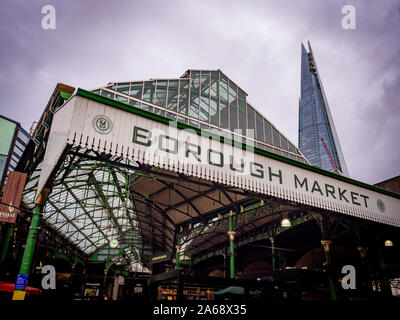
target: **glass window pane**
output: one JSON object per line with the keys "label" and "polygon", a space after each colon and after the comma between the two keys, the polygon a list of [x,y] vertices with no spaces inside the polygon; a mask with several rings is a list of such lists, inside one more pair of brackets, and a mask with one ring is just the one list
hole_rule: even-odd
{"label": "glass window pane", "polygon": [[142,105],[143,110],[150,111],[148,112],[153,112],[153,107],[146,104],[142,104]]}
{"label": "glass window pane", "polygon": [[244,134],[246,133],[247,126],[246,111],[246,101],[240,98],[239,97],[238,104],[239,123],[239,128],[241,129],[241,133]]}
{"label": "glass window pane", "polygon": [[223,128],[229,128],[228,123],[229,123],[229,119],[228,98],[228,80],[225,76],[221,74],[220,89],[219,101],[220,111],[220,126]]}
{"label": "glass window pane", "polygon": [[282,136],[281,137],[281,145],[282,149],[288,150],[288,142],[286,138]]}
{"label": "glass window pane", "polygon": [[179,107],[178,112],[183,114],[187,115],[188,111],[188,105],[189,85],[189,81],[187,80],[180,80],[179,100]]}
{"label": "glass window pane", "polygon": [[277,130],[273,127],[272,128],[273,144],[275,146],[280,147],[280,136]]}
{"label": "glass window pane", "polygon": [[210,87],[210,72],[208,71],[206,72],[201,72],[201,76],[200,78],[201,82],[200,93],[201,91],[200,100],[200,111],[199,116],[200,120],[207,121],[208,123],[209,119],[209,107]]}
{"label": "glass window pane", "polygon": [[179,81],[175,80],[170,80],[168,86],[168,91],[167,108],[171,110],[176,111],[177,109],[178,91]]}
{"label": "glass window pane", "polygon": [[161,81],[157,81],[156,86],[156,91],[155,104],[160,106],[165,107],[166,103],[167,93],[167,81],[163,80],[159,80]]}
{"label": "glass window pane", "polygon": [[280,155],[281,155],[281,150],[279,149],[273,148],[273,153]]}
{"label": "glass window pane", "polygon": [[175,120],[177,119],[177,115],[169,112],[168,111],[166,117],[170,119]]}
{"label": "glass window pane", "polygon": [[187,124],[188,120],[188,119],[184,117],[178,116],[178,122],[184,123]]}
{"label": "glass window pane", "polygon": [[237,87],[233,82],[229,81],[229,85],[228,89],[229,95],[232,95],[234,99],[236,99],[237,93]]}
{"label": "glass window pane", "polygon": [[238,87],[238,98],[244,100],[246,100],[246,96],[244,91]]}
{"label": "glass window pane", "polygon": [[258,142],[257,143],[256,141],[255,146],[260,149],[265,150],[265,145]]}
{"label": "glass window pane", "polygon": [[127,94],[128,96],[129,92],[130,83],[121,83],[117,84],[117,90],[115,90],[121,93],[126,94]]}
{"label": "glass window pane", "polygon": [[151,103],[154,103],[155,81],[147,81],[144,83],[143,98],[142,100],[147,101]]}
{"label": "glass window pane", "polygon": [[270,123],[264,119],[264,124],[265,142],[269,144],[272,144],[272,127]]}
{"label": "glass window pane", "polygon": [[140,109],[141,107],[141,103],[137,101],[133,100],[129,100],[129,104],[132,106]]}
{"label": "glass window pane", "polygon": [[109,98],[114,99],[114,93],[109,92],[105,90],[102,90],[101,93],[101,95]]}
{"label": "glass window pane", "polygon": [[296,149],[293,144],[292,144],[289,142],[288,141],[289,151],[296,153]]}
{"label": "glass window pane", "polygon": [[128,103],[128,98],[121,96],[117,94],[116,93],[115,98],[116,100],[124,103]]}
{"label": "glass window pane", "polygon": [[129,95],[139,99],[143,98],[142,97],[142,92],[143,82],[133,82],[135,83],[131,83],[130,93]]}
{"label": "glass window pane", "polygon": [[189,125],[190,125],[194,127],[198,127],[197,128],[199,127],[199,123],[197,121],[189,120]]}
{"label": "glass window pane", "polygon": [[234,130],[239,128],[238,124],[238,120],[237,99],[237,93],[236,95],[237,86],[234,84],[230,82],[229,84],[228,95],[228,101],[230,108],[229,115],[230,113],[230,130],[234,131]]}
{"label": "glass window pane", "polygon": [[260,141],[264,141],[264,132],[263,119],[261,115],[257,112],[256,115],[256,128],[257,132],[256,139]]}
{"label": "glass window pane", "polygon": [[271,152],[273,152],[273,148],[268,146],[266,146],[266,151],[273,153]]}
{"label": "glass window pane", "polygon": [[219,124],[219,103],[218,99],[219,83],[219,72],[217,72],[213,71],[211,75],[211,79],[210,98],[210,123],[211,123],[218,126]]}
{"label": "glass window pane", "polygon": [[165,111],[158,108],[154,108],[154,113],[162,116],[165,116]]}
{"label": "glass window pane", "polygon": [[200,77],[200,72],[198,71],[191,71],[191,78],[192,78],[191,82],[190,95],[189,116],[193,117],[198,119],[199,115],[199,97]]}
{"label": "glass window pane", "polygon": [[230,130],[234,131],[234,130],[238,129],[238,113],[236,100],[233,100],[230,104],[230,112],[229,110],[230,118]]}
{"label": "glass window pane", "polygon": [[307,162],[301,157],[297,157],[297,161],[305,163]]}
{"label": "glass window pane", "polygon": [[253,108],[248,105],[247,106],[248,127],[246,135],[248,135],[247,136],[255,138],[255,131],[254,133],[255,125],[255,112]]}

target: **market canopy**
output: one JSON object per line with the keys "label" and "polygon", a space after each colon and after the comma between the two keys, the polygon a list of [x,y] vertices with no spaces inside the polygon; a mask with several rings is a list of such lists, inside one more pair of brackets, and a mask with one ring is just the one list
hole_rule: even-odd
{"label": "market canopy", "polygon": [[[45,209],[45,218],[79,247],[88,254],[104,255],[111,250],[108,245],[112,239],[118,239],[120,251],[127,261],[138,261],[146,252],[147,246],[160,251],[174,251],[177,235],[182,227],[189,228],[199,224],[210,225],[219,214],[226,213],[268,197],[283,200],[289,203],[304,205],[395,226],[400,226],[400,195],[301,163],[216,134],[205,130],[201,130],[78,88],[74,95],[55,112],[43,161],[27,188],[38,185],[38,193],[45,187],[53,188]],[[33,200],[33,192],[25,194]]]}

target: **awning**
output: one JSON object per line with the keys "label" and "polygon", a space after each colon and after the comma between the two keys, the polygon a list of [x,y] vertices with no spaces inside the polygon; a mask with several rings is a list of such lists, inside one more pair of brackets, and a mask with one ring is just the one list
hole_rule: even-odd
{"label": "awning", "polygon": [[[182,174],[186,176],[198,178],[294,202],[395,226],[400,226],[400,195],[311,166],[289,159],[234,141],[179,123],[173,122],[165,118],[83,90],[78,89],[77,93],[55,114],[52,126],[39,183],[38,192],[43,188],[62,154],[68,145],[103,153],[137,163]],[[181,223],[191,218],[177,214],[176,218],[172,218],[175,223]]]}
{"label": "awning", "polygon": [[[174,253],[177,246],[182,244],[181,253],[193,256],[210,248],[222,241],[226,241],[226,218],[230,211],[237,213],[244,208],[267,199],[269,205],[279,209],[282,201],[284,206],[306,206],[400,227],[400,195],[268,152],[179,122],[175,122],[166,118],[78,88],[77,93],[55,112],[47,143],[43,162],[38,166],[28,182],[26,196],[31,202],[44,186],[52,187],[43,215],[46,220],[86,253],[93,256],[99,261],[104,261],[114,255],[124,256],[123,260],[131,263],[140,261],[141,257],[159,252]],[[247,226],[245,220],[236,236],[270,222],[275,218],[260,211],[260,218]],[[177,243],[184,229],[191,231],[195,240]],[[118,239],[119,247],[112,249],[108,245],[114,239]],[[218,233],[216,237],[210,237],[211,232]]]}
{"label": "awning", "polygon": [[[0,291],[13,292],[14,292],[15,283],[9,283],[0,281]],[[26,295],[38,295],[42,294],[42,290],[32,287],[27,286],[26,289]]]}

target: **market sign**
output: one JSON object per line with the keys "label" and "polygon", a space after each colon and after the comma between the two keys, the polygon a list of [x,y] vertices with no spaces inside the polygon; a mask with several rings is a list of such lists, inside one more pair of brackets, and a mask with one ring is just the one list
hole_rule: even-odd
{"label": "market sign", "polygon": [[141,163],[224,184],[331,211],[350,215],[395,226],[400,226],[400,196],[363,183],[257,149],[250,145],[244,145],[227,139],[223,139],[207,131],[202,131],[132,107],[79,89],[78,94],[72,97],[54,116],[39,183],[39,191],[43,187],[62,153],[68,144],[126,158]]}
{"label": "market sign", "polygon": [[24,188],[27,175],[23,173],[12,171],[10,171],[7,180],[4,192],[2,198],[0,206],[0,222],[15,223],[19,211],[17,208],[19,207],[22,197],[22,193]]}
{"label": "market sign", "polygon": [[159,263],[163,262],[168,261],[171,259],[171,253],[160,253],[162,254],[158,254],[151,257],[151,259],[150,263],[152,264]]}

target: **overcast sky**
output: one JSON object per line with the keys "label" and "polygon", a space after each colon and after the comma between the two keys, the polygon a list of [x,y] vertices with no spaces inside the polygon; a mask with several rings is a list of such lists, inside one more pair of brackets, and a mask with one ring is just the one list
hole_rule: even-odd
{"label": "overcast sky", "polygon": [[[0,113],[19,122],[28,131],[33,121],[38,120],[55,86],[59,82],[86,89],[91,89],[113,81],[136,80],[179,77],[189,68],[220,69],[248,93],[248,101],[266,116],[294,143],[298,146],[298,100],[300,93],[300,65],[301,43],[310,40],[351,177],[371,184],[400,175],[400,1],[355,1],[321,0],[273,1],[162,0],[152,1],[71,1],[37,0],[23,1],[2,1],[0,12]],[[43,5],[53,5],[56,10],[56,30],[44,30],[40,24],[44,16],[41,12]],[[356,10],[356,30],[344,30],[341,21],[344,16],[341,12],[343,5],[353,5]]]}

